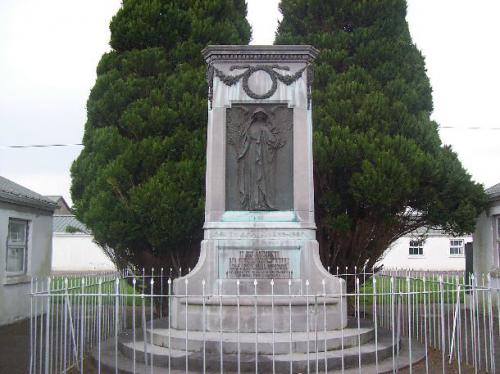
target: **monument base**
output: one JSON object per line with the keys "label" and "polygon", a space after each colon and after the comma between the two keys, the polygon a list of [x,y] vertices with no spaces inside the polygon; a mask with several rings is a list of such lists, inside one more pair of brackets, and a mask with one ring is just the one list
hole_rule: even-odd
{"label": "monument base", "polygon": [[[172,316],[172,326],[182,331],[187,329],[191,331],[228,332],[232,333],[239,331],[243,333],[266,332],[299,332],[314,331],[318,324],[327,326],[328,330],[337,330],[345,327],[346,321],[340,317],[342,307],[339,306],[340,298],[333,297],[287,296],[266,297],[258,296],[222,297],[218,296],[204,297],[186,297],[177,298],[173,304],[176,312]],[[342,309],[347,309],[345,304]]]}
{"label": "monument base", "polygon": [[[186,276],[174,280],[173,291],[175,296],[172,303],[172,328],[199,331],[238,331],[242,332],[273,331],[271,324],[274,319],[274,331],[305,331],[316,323],[308,318],[313,309],[320,311],[316,316],[330,331],[344,328],[347,324],[346,281],[327,272],[320,261],[318,243],[315,239],[315,228],[305,226],[294,219],[293,213],[286,214],[281,212],[271,213],[253,213],[254,221],[248,221],[249,212],[245,214],[246,222],[235,220],[235,213],[229,215],[232,221],[227,220],[205,225],[205,238],[202,242],[200,256],[197,266]],[[203,313],[207,316],[206,322],[197,317]],[[282,221],[271,221],[272,216]]]}

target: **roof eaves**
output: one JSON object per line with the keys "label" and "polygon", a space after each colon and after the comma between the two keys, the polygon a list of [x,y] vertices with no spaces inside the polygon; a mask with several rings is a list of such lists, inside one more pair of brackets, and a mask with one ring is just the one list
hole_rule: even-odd
{"label": "roof eaves", "polygon": [[54,212],[57,207],[57,204],[46,200],[37,199],[15,193],[10,191],[0,190],[0,201],[18,205],[32,207],[40,209],[51,212]]}
{"label": "roof eaves", "polygon": [[486,193],[490,199],[494,199],[498,197],[500,197],[500,183],[498,183],[493,186],[490,187],[485,190]]}
{"label": "roof eaves", "polygon": [[487,194],[489,199],[491,200],[495,200],[498,198],[500,198],[500,183],[497,184],[485,190],[486,194]]}

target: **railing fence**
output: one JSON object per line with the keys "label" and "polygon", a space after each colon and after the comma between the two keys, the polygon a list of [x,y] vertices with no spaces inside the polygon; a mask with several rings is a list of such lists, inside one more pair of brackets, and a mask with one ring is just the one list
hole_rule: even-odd
{"label": "railing fence", "polygon": [[[124,362],[130,362],[129,372],[145,373],[182,367],[185,372],[223,372],[234,365],[235,372],[283,372],[283,367],[298,368],[303,364],[307,371],[324,372],[353,370],[398,372],[401,366],[407,366],[409,372],[444,373],[452,366],[459,372],[496,372],[496,354],[500,336],[500,289],[493,287],[489,275],[471,276],[466,284],[463,273],[439,273],[398,270],[373,273],[349,269],[330,271],[355,286],[345,294],[309,293],[309,281],[304,279],[301,294],[293,294],[289,285],[289,294],[275,294],[274,281],[270,282],[271,292],[265,295],[257,294],[257,284],[265,280],[254,280],[255,293],[240,292],[240,280],[235,280],[237,294],[210,293],[204,286],[202,294],[172,294],[173,279],[183,271],[164,271],[135,274],[129,272],[106,274],[33,279],[31,287],[30,352],[30,373],[85,373],[92,366],[98,374],[105,368],[116,372]],[[348,329],[331,333],[327,321],[328,298],[337,298],[348,313]],[[306,331],[298,335],[293,329],[292,309],[296,298],[305,298]],[[173,298],[186,300],[185,323],[185,331],[171,330]],[[224,331],[222,306],[229,300],[236,300],[237,325],[233,331]],[[200,299],[200,334],[193,333],[187,328],[193,317],[187,310],[188,300]],[[253,333],[243,332],[240,322],[240,310],[252,310],[255,315]],[[289,321],[275,321],[274,314],[277,309],[289,310]],[[247,337],[254,333],[253,356],[250,364],[246,355],[249,351]],[[207,327],[218,309],[220,328],[214,331]],[[270,306],[272,321],[258,320],[259,313]],[[207,342],[218,340],[218,357],[210,354]],[[369,342],[373,345],[371,356],[364,353],[364,344]],[[201,355],[196,362],[192,354],[193,345]],[[272,330],[260,331],[266,323],[272,323]],[[263,355],[271,359],[272,364],[262,360]],[[157,335],[163,328],[169,335]],[[242,309],[250,302],[251,309]],[[285,356],[292,359],[284,363]]]}

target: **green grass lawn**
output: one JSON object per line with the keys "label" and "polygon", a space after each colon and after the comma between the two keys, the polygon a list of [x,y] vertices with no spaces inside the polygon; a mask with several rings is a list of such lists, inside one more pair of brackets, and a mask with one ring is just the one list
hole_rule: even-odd
{"label": "green grass lawn", "polygon": [[373,279],[370,279],[360,286],[360,297],[361,301],[371,305],[375,296],[379,303],[390,303],[392,293],[399,295],[405,300],[410,296],[412,303],[424,303],[424,296],[426,302],[435,303],[440,302],[442,296],[445,303],[455,303],[457,300],[457,288],[459,284],[461,285],[460,294],[460,300],[463,304],[465,294],[463,286],[464,278],[446,277],[443,280],[443,287],[442,294],[439,280],[437,277],[427,278],[424,285],[424,278],[412,278],[398,277],[393,277],[393,283],[391,283],[391,278],[387,276],[377,276],[375,288]]}
{"label": "green grass lawn", "polygon": [[[107,304],[111,302],[115,299],[116,285],[116,278],[111,276],[96,277],[82,276],[73,276],[69,277],[61,276],[56,276],[51,279],[51,292],[54,296],[52,297],[53,303],[58,304],[63,302],[66,294],[66,287],[71,303],[79,303],[80,295],[96,295],[100,293],[103,294],[102,298],[102,302]],[[125,297],[120,303],[124,302],[128,305],[133,305],[132,295],[136,295],[136,305],[140,304],[140,296],[142,288],[142,284],[136,286],[135,291],[133,286],[128,283],[125,279],[120,279],[118,283],[118,292],[123,298],[123,295],[130,295]],[[99,287],[99,278],[102,284]]]}

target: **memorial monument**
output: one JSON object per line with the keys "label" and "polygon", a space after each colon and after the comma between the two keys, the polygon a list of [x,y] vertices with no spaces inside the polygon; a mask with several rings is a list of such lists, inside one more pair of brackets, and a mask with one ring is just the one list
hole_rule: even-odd
{"label": "memorial monument", "polygon": [[[206,178],[205,235],[198,264],[186,277],[174,281],[174,293],[179,294],[187,293],[200,295],[204,292],[210,294],[234,295],[238,292],[242,295],[271,295],[270,281],[274,280],[273,293],[277,295],[334,294],[346,293],[344,281],[328,273],[320,262],[315,232],[313,170],[311,96],[313,62],[319,51],[310,46],[209,46],[202,51],[207,64],[208,97],[207,160]],[[346,325],[346,307],[341,314],[338,297],[328,299],[329,328],[340,328]],[[295,312],[304,315],[305,298],[296,298]],[[223,297],[223,304],[231,314],[233,300]],[[182,328],[182,319],[173,318],[174,327]],[[226,331],[233,330],[237,325],[227,321]],[[181,315],[184,307],[181,301],[175,305]],[[253,313],[244,314],[243,319],[254,320]],[[297,322],[295,328],[305,331],[306,327]],[[264,322],[260,329],[267,329]]]}
{"label": "memorial monument", "polygon": [[[386,368],[392,370],[394,363],[388,358],[399,350],[399,345],[388,332],[376,331],[370,323],[365,322],[348,325],[345,281],[326,271],[321,263],[315,233],[313,172],[311,87],[313,83],[313,62],[319,51],[310,46],[209,46],[202,51],[207,64],[208,100],[206,195],[204,234],[198,264],[189,274],[175,280],[167,301],[169,305],[168,316],[145,328],[145,333],[122,333],[119,344],[120,358],[118,365],[121,371],[130,372],[130,358],[147,364],[140,369],[147,373],[148,364],[191,372],[305,372],[317,365],[319,371],[330,371],[363,363],[365,372],[379,371],[379,362],[387,358]],[[113,368],[113,342],[105,344],[104,364]],[[313,361],[313,353],[322,360]]]}

